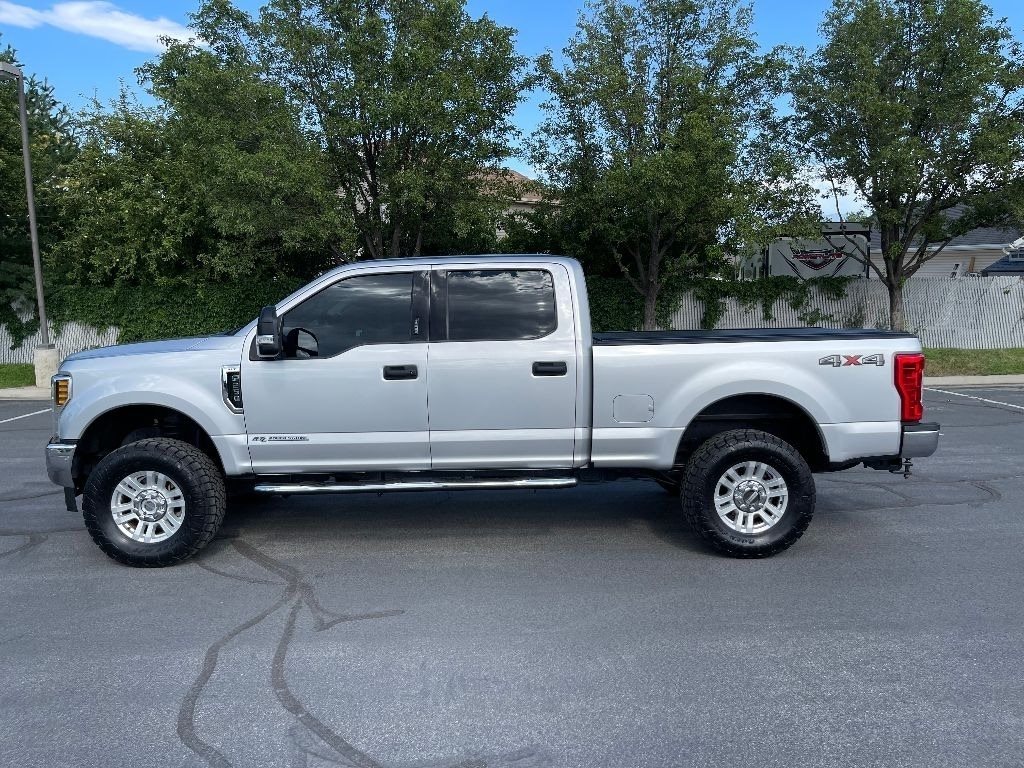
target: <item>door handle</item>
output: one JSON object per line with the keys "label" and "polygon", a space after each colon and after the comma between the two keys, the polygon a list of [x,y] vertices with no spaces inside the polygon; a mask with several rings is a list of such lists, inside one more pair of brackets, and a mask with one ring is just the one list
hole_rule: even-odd
{"label": "door handle", "polygon": [[392,365],[383,367],[383,378],[386,380],[412,380],[418,378],[418,369],[416,365]]}
{"label": "door handle", "polygon": [[567,364],[563,361],[539,361],[532,364],[532,372],[534,376],[565,376],[567,373]]}

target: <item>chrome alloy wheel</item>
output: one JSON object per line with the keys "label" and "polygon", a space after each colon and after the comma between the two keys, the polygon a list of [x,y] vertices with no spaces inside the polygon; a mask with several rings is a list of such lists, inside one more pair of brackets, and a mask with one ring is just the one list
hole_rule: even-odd
{"label": "chrome alloy wheel", "polygon": [[177,484],[164,474],[154,471],[138,471],[129,475],[119,482],[112,495],[110,505],[111,513],[119,530],[134,541],[149,544],[161,542],[171,537],[179,528],[184,520],[185,512],[184,494]]}
{"label": "chrome alloy wheel", "polygon": [[786,510],[788,502],[788,487],[782,475],[770,465],[756,461],[747,461],[733,465],[718,479],[714,495],[714,506],[721,520],[731,529],[744,534],[759,534],[773,527],[782,517]]}

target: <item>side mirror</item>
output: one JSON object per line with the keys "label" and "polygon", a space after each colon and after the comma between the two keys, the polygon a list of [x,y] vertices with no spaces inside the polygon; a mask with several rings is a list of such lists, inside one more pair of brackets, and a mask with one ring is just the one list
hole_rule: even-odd
{"label": "side mirror", "polygon": [[284,336],[283,349],[285,358],[308,359],[318,357],[318,340],[316,335],[304,328],[293,328]]}
{"label": "side mirror", "polygon": [[280,356],[282,348],[280,321],[278,317],[274,306],[266,306],[260,312],[257,326],[256,347],[257,355],[262,359],[274,359]]}

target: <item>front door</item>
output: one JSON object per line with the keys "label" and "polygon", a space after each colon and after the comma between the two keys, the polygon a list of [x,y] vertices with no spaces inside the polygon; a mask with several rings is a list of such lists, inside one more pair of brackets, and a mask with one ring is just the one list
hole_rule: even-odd
{"label": "front door", "polygon": [[432,465],[434,469],[539,468],[567,468],[573,465],[576,412],[577,367],[575,325],[567,271],[560,267],[525,267],[455,268],[434,272],[431,311],[430,373],[428,392]]}
{"label": "front door", "polygon": [[242,383],[250,456],[255,474],[375,470],[422,470],[430,467],[427,415],[426,272],[385,271],[352,275],[339,280],[281,314],[286,352],[277,360],[258,360],[251,353],[243,360]]}

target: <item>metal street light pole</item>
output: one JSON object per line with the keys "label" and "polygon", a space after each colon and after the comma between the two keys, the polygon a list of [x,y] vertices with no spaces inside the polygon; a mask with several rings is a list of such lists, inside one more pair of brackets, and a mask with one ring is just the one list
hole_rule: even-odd
{"label": "metal street light pole", "polygon": [[[23,72],[19,67],[7,62],[0,61],[0,77],[6,76],[16,81],[18,92],[23,162],[25,175],[30,234],[37,304],[40,323],[40,347],[46,350],[51,350],[44,294],[34,197],[34,189],[31,165],[26,98]],[[48,380],[48,372],[40,369],[40,361],[38,353],[36,359],[36,373],[37,385],[41,385],[40,379]],[[44,369],[56,368],[55,363],[50,363],[49,358],[55,358],[55,353],[44,356],[48,359]]]}

